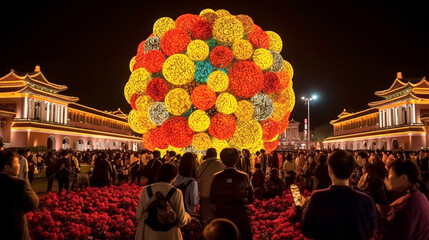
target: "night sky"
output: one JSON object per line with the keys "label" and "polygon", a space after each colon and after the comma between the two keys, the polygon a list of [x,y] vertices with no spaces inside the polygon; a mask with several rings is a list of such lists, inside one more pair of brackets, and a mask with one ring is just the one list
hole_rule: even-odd
{"label": "night sky", "polygon": [[123,88],[129,77],[129,61],[136,53],[138,44],[152,34],[152,26],[158,18],[166,16],[174,19],[185,13],[197,14],[205,8],[226,9],[235,15],[247,14],[264,30],[274,31],[281,36],[284,45],[281,55],[294,66],[294,89],[297,100],[291,117],[300,122],[306,117],[307,109],[300,97],[318,93],[319,97],[317,102],[312,103],[311,118],[313,127],[323,125],[336,118],[344,108],[351,111],[359,111],[367,108],[367,103],[379,99],[373,95],[374,91],[388,89],[399,71],[406,77],[429,77],[429,1],[367,1],[363,2],[351,1],[202,1],[90,1],[28,2],[0,0],[0,75],[4,76],[12,69],[22,72],[31,72],[38,64],[48,80],[54,83],[67,85],[69,89],[62,94],[80,97],[79,103],[103,110],[116,110],[119,106],[126,114],[131,108],[123,96]]}

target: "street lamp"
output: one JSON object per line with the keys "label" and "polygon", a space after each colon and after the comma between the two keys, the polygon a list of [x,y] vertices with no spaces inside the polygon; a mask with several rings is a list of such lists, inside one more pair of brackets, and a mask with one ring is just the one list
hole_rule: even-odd
{"label": "street lamp", "polygon": [[310,126],[310,102],[317,99],[317,95],[313,95],[312,97],[302,97],[302,101],[303,99],[306,105],[307,103],[308,108],[308,112],[307,127],[308,128],[307,135],[307,149],[310,150],[311,150],[311,144],[310,139],[311,141]]}

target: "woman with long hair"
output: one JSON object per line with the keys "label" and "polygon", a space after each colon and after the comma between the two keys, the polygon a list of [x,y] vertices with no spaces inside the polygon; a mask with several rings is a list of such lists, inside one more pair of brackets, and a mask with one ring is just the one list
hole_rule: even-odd
{"label": "woman with long hair", "polygon": [[196,181],[197,169],[197,161],[193,153],[187,151],[181,158],[179,165],[179,173],[177,178],[172,185],[178,188],[182,191],[184,204],[186,212],[190,214],[195,214],[195,209],[199,202],[198,197],[198,185]]}
{"label": "woman with long hair", "polygon": [[392,162],[389,167],[389,181],[393,190],[399,193],[400,197],[391,203],[388,207],[383,209],[381,206],[377,206],[380,213],[379,229],[384,239],[429,239],[429,212],[428,191],[427,187],[420,177],[420,173],[417,166],[412,161],[399,159]]}

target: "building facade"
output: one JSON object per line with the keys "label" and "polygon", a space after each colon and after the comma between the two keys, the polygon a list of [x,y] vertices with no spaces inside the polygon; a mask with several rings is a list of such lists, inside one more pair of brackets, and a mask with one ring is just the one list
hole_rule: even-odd
{"label": "building facade", "polygon": [[40,67],[36,66],[35,71],[30,73],[20,73],[13,70],[8,74],[0,78],[0,137],[6,147],[18,148],[44,146],[48,148],[57,150],[64,149],[86,150],[103,149],[138,150],[143,148],[141,136],[133,132],[128,124],[127,116],[119,109],[113,112],[103,111],[82,105],[78,103],[79,98],[60,94],[68,88],[64,85],[59,85],[49,82],[40,71]]}
{"label": "building facade", "polygon": [[301,149],[305,149],[306,147],[306,141],[304,138],[304,132],[300,131],[300,123],[292,119],[289,123],[287,129],[283,133],[279,135],[279,144],[277,148],[278,151],[291,151]]}
{"label": "building facade", "polygon": [[428,147],[428,138],[427,134],[429,119],[429,83],[425,77],[421,78],[402,78],[402,74],[398,72],[397,77],[389,89],[375,92],[375,96],[382,98],[381,100],[368,103],[369,108],[355,113],[350,113],[345,110],[339,115],[337,119],[330,122],[333,126],[334,131],[333,136],[326,139],[323,143],[324,149],[345,149],[349,150],[372,149],[395,150],[416,150]]}

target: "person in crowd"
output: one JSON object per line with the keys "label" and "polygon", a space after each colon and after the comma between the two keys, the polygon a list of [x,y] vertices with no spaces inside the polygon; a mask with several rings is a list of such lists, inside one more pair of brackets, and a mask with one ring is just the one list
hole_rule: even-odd
{"label": "person in crowd", "polygon": [[56,157],[54,154],[54,152],[50,151],[52,152],[48,152],[46,156],[46,162],[45,160],[46,166],[45,177],[48,178],[47,192],[51,192],[52,191],[52,187],[56,174],[56,168],[57,164],[56,161]]}
{"label": "person in crowd", "polygon": [[144,169],[144,167],[140,157],[138,153],[134,153],[132,156],[131,169],[131,183],[136,183],[136,179],[139,186],[141,182],[141,175],[143,171],[139,169],[142,168]]}
{"label": "person in crowd", "polygon": [[389,167],[389,181],[393,191],[400,192],[400,197],[391,203],[387,208],[382,206],[378,208],[380,215],[379,227],[378,228],[382,235],[382,239],[429,239],[429,198],[427,185],[421,180],[418,168],[412,161],[399,159],[392,162]]}
{"label": "person in crowd", "polygon": [[246,172],[250,177],[251,173],[251,168],[250,151],[247,149],[243,149],[242,148],[241,155],[239,162],[237,164],[237,169],[242,170],[240,171]]}
{"label": "person in crowd", "polygon": [[279,172],[277,168],[270,168],[269,176],[265,183],[266,196],[269,198],[276,197],[274,196],[279,196],[281,197],[283,192],[286,188],[286,186],[282,179],[281,180]]}
{"label": "person in crowd", "polygon": [[113,170],[111,164],[108,160],[108,155],[106,152],[102,152],[95,162],[93,173],[93,180],[96,187],[104,187],[110,185],[110,182],[112,178],[113,172],[112,174]]}
{"label": "person in crowd", "polygon": [[314,183],[316,164],[314,160],[314,154],[309,154],[306,162],[304,166],[304,175],[303,173],[304,181],[304,186],[306,190],[312,191]]}
{"label": "person in crowd", "polygon": [[35,210],[38,206],[39,200],[35,192],[31,188],[28,181],[18,177],[20,167],[18,157],[13,152],[7,151],[1,151],[0,154],[0,228],[0,239],[23,239],[28,240],[30,239],[28,226],[27,223],[26,213]]}
{"label": "person in crowd", "polygon": [[424,157],[422,157],[420,161],[420,165],[419,165],[422,177],[422,180],[427,184],[429,184],[429,150],[425,150],[424,153]]}
{"label": "person in crowd", "polygon": [[240,240],[241,238],[240,233],[236,225],[231,221],[225,218],[217,218],[210,222],[210,224],[205,227],[202,234],[203,238],[203,240]]}
{"label": "person in crowd", "polygon": [[32,154],[31,154],[27,157],[28,167],[28,179],[31,184],[33,181],[34,176],[36,167],[37,167],[36,159],[34,155]]}
{"label": "person in crowd", "polygon": [[350,179],[350,186],[355,187],[357,187],[359,182],[361,178],[364,173],[364,168],[367,164],[368,155],[363,151],[359,151],[355,156],[356,163],[356,167]]}
{"label": "person in crowd", "polygon": [[[387,192],[390,188],[387,182],[386,176],[386,172],[383,164],[369,164],[365,166],[365,173],[362,177],[359,183],[359,189],[369,195],[373,199],[376,204],[386,204],[388,200],[387,197]],[[374,157],[378,159],[378,156]],[[377,161],[379,160],[374,160]]]}
{"label": "person in crowd", "polygon": [[268,157],[266,153],[266,150],[261,148],[260,153],[258,157],[258,161],[261,165],[261,169],[264,173],[265,174],[267,168],[268,162]]}
{"label": "person in crowd", "polygon": [[331,179],[329,175],[328,167],[326,161],[327,163],[327,155],[324,153],[320,153],[318,159],[319,164],[316,168],[315,172],[316,182],[316,189],[321,189],[328,188],[331,184]]}
{"label": "person in crowd", "polygon": [[280,162],[281,162],[279,158],[279,154],[276,150],[272,152],[272,157],[271,155],[269,167],[272,168],[277,168],[278,170],[279,166]]}
{"label": "person in crowd", "polygon": [[260,199],[264,198],[266,193],[265,188],[265,178],[264,174],[261,169],[261,165],[260,163],[256,163],[255,166],[255,170],[252,175],[251,180],[256,198]]}
{"label": "person in crowd", "polygon": [[242,239],[253,239],[252,233],[251,216],[251,212],[248,205],[254,202],[255,197],[252,185],[247,174],[237,170],[234,167],[238,161],[239,157],[239,152],[234,148],[226,148],[221,151],[220,157],[226,168],[222,171],[217,173],[213,176],[213,181],[210,190],[210,199],[211,203],[215,204],[215,218],[226,218],[232,221],[237,226],[241,233]]}
{"label": "person in crowd", "polygon": [[224,169],[222,162],[217,158],[217,152],[215,148],[209,148],[206,153],[206,159],[202,162],[198,168],[197,173],[197,177],[198,187],[200,198],[200,208],[203,221],[208,222],[214,218],[214,214],[215,206],[210,203],[210,187],[212,183],[213,177],[214,174]]}
{"label": "person in crowd", "polygon": [[148,185],[154,183],[156,179],[156,177],[158,173],[159,168],[161,165],[162,164],[160,156],[161,154],[159,150],[155,150],[153,153],[153,159],[149,160],[143,171],[143,176],[147,178],[148,179],[147,183]]}
{"label": "person in crowd", "polygon": [[191,214],[195,214],[195,209],[199,202],[198,190],[198,186],[196,181],[197,169],[197,162],[195,156],[190,152],[186,152],[183,156],[179,165],[179,174],[173,185],[181,190],[183,194],[184,198],[185,209],[187,213]]}
{"label": "person in crowd", "polygon": [[286,156],[286,160],[283,165],[283,171],[285,178],[285,184],[287,189],[289,189],[291,184],[293,184],[295,179],[296,171],[296,165],[294,161],[293,163],[293,158],[291,153],[287,153]]}
{"label": "person in crowd", "polygon": [[[151,203],[156,200],[155,192],[160,192],[165,198],[169,191],[173,188],[175,189],[172,184],[176,179],[178,172],[177,167],[173,164],[168,162],[161,165],[158,172],[156,182],[147,186],[142,190],[136,212],[136,217],[138,224],[135,240],[148,239],[178,240],[182,239],[180,228],[188,223],[191,219],[190,215],[185,210],[182,193],[179,189],[175,190],[169,201],[177,216],[177,223],[174,227],[167,231],[155,231],[144,222],[149,217],[148,208]],[[150,186],[153,195],[150,199],[148,193],[148,186]]]}
{"label": "person in crowd", "polygon": [[70,159],[72,175],[73,180],[72,183],[71,190],[73,190],[75,185],[76,185],[77,179],[77,177],[81,170],[80,167],[79,161],[77,157],[76,158],[77,153],[70,151]]}
{"label": "person in crowd", "polygon": [[28,174],[29,170],[28,166],[28,162],[26,158],[26,150],[22,149],[20,149],[17,151],[18,155],[20,168],[18,176],[19,178],[28,179]]}
{"label": "person in crowd", "polygon": [[295,161],[295,162],[297,169],[297,176],[296,174],[297,179],[300,184],[301,189],[302,188],[305,186],[304,169],[304,168],[306,161],[305,155],[303,151],[299,151],[301,152],[298,152],[298,156]]}
{"label": "person in crowd", "polygon": [[70,171],[71,166],[70,157],[70,153],[66,150],[62,150],[61,153],[61,157],[57,162],[57,174],[56,174],[58,182],[59,188],[59,193],[61,193],[61,190],[64,189],[68,192],[69,190]]}
{"label": "person in crowd", "polygon": [[355,161],[352,153],[344,150],[337,150],[328,158],[329,174],[332,180],[332,185],[327,189],[317,191],[313,193],[303,211],[303,220],[302,229],[303,233],[307,238],[322,239],[369,239],[374,237],[376,226],[376,212],[373,200],[366,194],[355,190],[349,186],[349,179],[355,168]]}
{"label": "person in crowd", "polygon": [[45,162],[43,158],[41,153],[39,152],[36,156],[37,164],[37,168],[39,173],[41,173],[43,169],[44,162]]}

